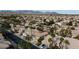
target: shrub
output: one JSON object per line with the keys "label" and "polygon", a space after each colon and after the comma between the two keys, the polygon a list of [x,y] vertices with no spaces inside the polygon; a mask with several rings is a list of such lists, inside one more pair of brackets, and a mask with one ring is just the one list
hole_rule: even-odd
{"label": "shrub", "polygon": [[43,36],[39,38],[38,41],[38,42],[42,42],[40,41],[44,40],[44,36]]}
{"label": "shrub", "polygon": [[73,24],[71,20],[68,24],[67,22],[67,25],[72,26]]}
{"label": "shrub", "polygon": [[79,40],[79,34],[75,37],[74,38]]}
{"label": "shrub", "polygon": [[60,43],[61,43],[65,40],[64,39],[62,36],[60,39]]}
{"label": "shrub", "polygon": [[66,29],[61,29],[60,31],[60,35],[64,37],[69,36],[67,37],[72,37],[72,33],[70,28],[69,30],[68,28]]}
{"label": "shrub", "polygon": [[38,46],[42,44],[42,42],[37,42],[36,45]]}
{"label": "shrub", "polygon": [[52,49],[59,49],[59,48],[56,43],[53,47],[53,45],[54,44],[50,43],[49,48]]}
{"label": "shrub", "polygon": [[4,21],[5,22],[2,22],[1,26],[2,24],[1,28],[6,29],[10,29],[11,27],[8,22]]}
{"label": "shrub", "polygon": [[48,42],[52,42],[52,39],[50,38],[49,37]]}
{"label": "shrub", "polygon": [[64,40],[64,42],[66,45],[70,45],[69,41],[68,40]]}
{"label": "shrub", "polygon": [[71,27],[71,30],[75,30],[75,27]]}

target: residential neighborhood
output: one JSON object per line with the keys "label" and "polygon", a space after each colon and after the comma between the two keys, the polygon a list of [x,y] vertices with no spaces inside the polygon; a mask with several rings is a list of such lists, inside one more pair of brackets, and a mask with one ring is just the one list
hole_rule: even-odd
{"label": "residential neighborhood", "polygon": [[[4,15],[0,15],[0,28],[3,30],[5,30],[13,34],[14,35],[15,35],[23,40],[32,44],[40,49],[75,49],[79,48],[79,15],[65,14],[11,14],[6,16]],[[0,48],[5,48],[3,47],[7,48],[11,46],[13,46],[11,42],[10,43],[10,39],[5,38],[3,34],[3,32],[1,32],[0,35]],[[19,48],[18,46],[17,48]],[[20,47],[20,44],[19,45]]]}

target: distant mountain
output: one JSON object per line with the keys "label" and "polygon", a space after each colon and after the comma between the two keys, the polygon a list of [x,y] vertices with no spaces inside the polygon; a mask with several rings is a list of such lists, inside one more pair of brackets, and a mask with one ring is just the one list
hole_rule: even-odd
{"label": "distant mountain", "polygon": [[15,12],[19,13],[30,14],[59,14],[55,12],[47,12],[39,11],[27,10],[18,10]]}
{"label": "distant mountain", "polygon": [[45,12],[41,11],[29,10],[0,10],[0,13],[10,13],[11,11],[11,13],[24,14],[59,14],[56,12],[52,12],[54,11],[50,12],[51,11],[47,12],[49,11]]}

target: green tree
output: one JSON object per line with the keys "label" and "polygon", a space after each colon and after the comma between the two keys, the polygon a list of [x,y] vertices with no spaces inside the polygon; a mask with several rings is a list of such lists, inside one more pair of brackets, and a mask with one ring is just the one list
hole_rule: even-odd
{"label": "green tree", "polygon": [[8,22],[5,21],[1,23],[1,27],[2,29],[6,29],[7,30],[11,28]]}

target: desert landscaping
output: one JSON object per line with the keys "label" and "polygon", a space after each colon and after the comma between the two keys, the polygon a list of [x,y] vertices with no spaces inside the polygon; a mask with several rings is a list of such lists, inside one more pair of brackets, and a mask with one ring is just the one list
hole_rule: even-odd
{"label": "desert landscaping", "polygon": [[[79,15],[75,15],[63,14],[11,14],[7,16],[5,15],[1,15],[0,18],[0,28],[3,29],[4,29],[12,33],[18,37],[24,40],[25,41],[32,43],[32,44],[41,49],[78,49],[79,47]],[[11,45],[10,41],[6,44]],[[7,39],[4,40],[8,41]],[[5,36],[0,36],[3,37]]]}

